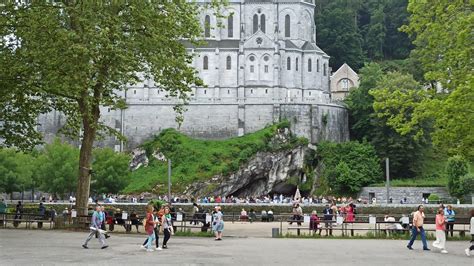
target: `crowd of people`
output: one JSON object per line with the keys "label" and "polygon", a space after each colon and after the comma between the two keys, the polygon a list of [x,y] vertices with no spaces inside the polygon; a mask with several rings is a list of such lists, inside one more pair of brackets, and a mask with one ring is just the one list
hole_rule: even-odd
{"label": "crowd of people", "polygon": [[[161,250],[168,248],[168,242],[175,231],[173,222],[176,218],[172,217],[171,209],[170,205],[164,205],[159,208],[155,208],[152,204],[148,204],[145,209],[146,213],[142,220],[143,227],[147,236],[141,248],[149,252]],[[106,239],[110,237],[106,229],[106,222],[109,216],[104,207],[99,204],[97,204],[91,216],[90,231],[82,246],[83,248],[88,249],[88,242],[95,236],[98,240],[103,250],[108,247]],[[214,232],[216,242],[217,241],[221,241],[223,236],[224,224],[223,214],[220,207],[216,205],[212,214],[212,232]],[[137,233],[139,222],[138,215],[131,213],[130,220],[132,221],[132,225],[136,225]],[[161,246],[159,242],[159,235],[163,235]],[[155,248],[153,248],[153,241],[155,244]],[[133,222],[135,219],[136,223]],[[119,224],[116,220],[115,222]]]}

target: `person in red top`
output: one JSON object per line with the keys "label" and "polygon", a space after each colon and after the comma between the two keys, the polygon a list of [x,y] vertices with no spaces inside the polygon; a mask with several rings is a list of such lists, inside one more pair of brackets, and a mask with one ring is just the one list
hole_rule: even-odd
{"label": "person in red top", "polygon": [[147,210],[146,219],[145,217],[146,221],[144,223],[146,233],[148,236],[147,247],[146,251],[150,252],[155,250],[152,249],[152,244],[155,239],[154,229],[155,225],[155,222],[153,218],[153,205],[147,205],[146,210]]}
{"label": "person in red top", "polygon": [[446,238],[445,231],[446,219],[444,215],[444,210],[443,208],[439,208],[435,221],[436,227],[436,240],[432,245],[436,248],[440,249],[442,254],[443,253],[448,253],[446,249],[445,248]]}
{"label": "person in red top", "polygon": [[351,202],[348,206],[347,205],[345,209],[346,215],[346,222],[350,222],[350,223],[354,222],[355,218],[354,212],[354,208],[352,203]]}
{"label": "person in red top", "polygon": [[319,230],[319,235],[321,235],[322,228],[319,226],[320,222],[320,220],[317,214],[317,212],[318,211],[314,210],[310,218],[310,230],[314,232],[312,233],[315,234],[318,228]]}

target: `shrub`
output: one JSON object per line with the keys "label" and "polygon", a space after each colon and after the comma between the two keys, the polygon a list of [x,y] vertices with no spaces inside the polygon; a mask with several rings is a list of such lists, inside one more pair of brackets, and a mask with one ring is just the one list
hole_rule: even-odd
{"label": "shrub", "polygon": [[317,161],[324,163],[324,170],[322,174],[326,179],[327,185],[333,188],[335,193],[341,195],[345,195],[350,194],[354,195],[358,193],[362,187],[373,183],[382,176],[379,160],[373,147],[367,143],[360,143],[356,141],[355,142],[335,143],[325,142],[318,144],[317,155]]}
{"label": "shrub", "polygon": [[430,196],[428,198],[429,202],[436,202],[440,200],[440,197],[436,194],[430,194]]}
{"label": "shrub", "polygon": [[474,193],[474,174],[470,173],[472,174],[468,174],[460,178],[460,183],[462,190],[463,195],[469,195],[470,193]]}
{"label": "shrub", "polygon": [[453,196],[458,198],[462,198],[465,192],[463,190],[460,180],[460,178],[468,174],[468,164],[466,160],[461,156],[454,156],[448,159],[448,163],[446,168],[446,172],[448,179],[448,187],[449,193]]}

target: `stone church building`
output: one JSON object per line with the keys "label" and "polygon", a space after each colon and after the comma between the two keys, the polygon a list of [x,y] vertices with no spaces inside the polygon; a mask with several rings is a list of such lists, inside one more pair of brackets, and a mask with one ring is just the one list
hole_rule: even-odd
{"label": "stone church building", "polygon": [[[230,0],[224,13],[227,17],[220,20],[224,27],[217,27],[218,21],[212,10],[200,14],[200,19],[203,26],[203,37],[207,42],[206,46],[196,47],[184,42],[189,51],[195,54],[193,65],[207,86],[200,88],[193,88],[184,121],[179,130],[188,135],[199,138],[220,139],[238,136],[261,129],[270,124],[286,119],[290,121],[294,132],[309,139],[313,143],[321,140],[344,141],[349,139],[347,111],[344,107],[331,100],[329,56],[317,46],[316,29],[314,22],[314,0]],[[126,100],[128,108],[124,110],[111,110],[104,107],[102,114],[105,123],[121,132],[127,137],[128,141],[124,143],[114,139],[105,140],[100,144],[114,147],[118,150],[129,150],[166,128],[178,128],[173,109],[176,102],[150,80],[145,81],[129,87],[122,95]],[[45,131],[53,133],[60,127],[60,114],[53,113],[40,119]],[[204,4],[210,0],[199,0],[196,2]]]}

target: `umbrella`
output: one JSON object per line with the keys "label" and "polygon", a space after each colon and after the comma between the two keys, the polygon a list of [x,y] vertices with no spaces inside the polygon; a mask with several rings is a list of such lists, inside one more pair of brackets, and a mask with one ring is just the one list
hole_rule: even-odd
{"label": "umbrella", "polygon": [[294,197],[294,200],[298,202],[300,202],[301,196],[299,188],[297,187]]}

